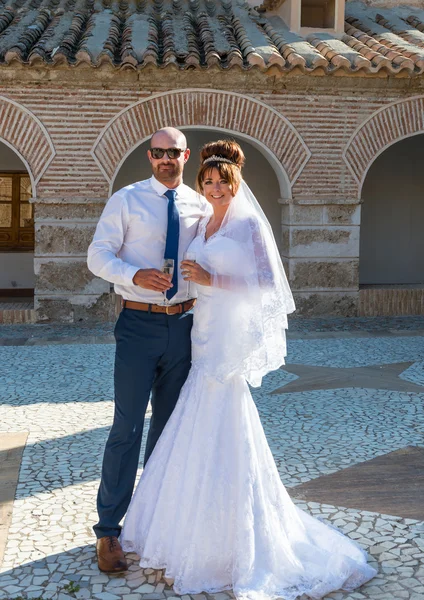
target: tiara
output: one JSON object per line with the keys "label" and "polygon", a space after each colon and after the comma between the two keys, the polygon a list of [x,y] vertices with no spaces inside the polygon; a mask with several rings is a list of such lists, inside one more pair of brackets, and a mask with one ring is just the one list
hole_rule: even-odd
{"label": "tiara", "polygon": [[202,164],[204,165],[211,162],[222,162],[235,165],[235,166],[239,166],[234,162],[224,157],[216,155],[213,155],[204,160]]}

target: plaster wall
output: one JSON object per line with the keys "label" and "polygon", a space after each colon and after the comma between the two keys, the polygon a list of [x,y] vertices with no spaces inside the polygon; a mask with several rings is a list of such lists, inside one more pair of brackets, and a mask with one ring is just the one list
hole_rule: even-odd
{"label": "plaster wall", "polygon": [[35,287],[34,262],[34,253],[26,252],[18,253],[0,252],[0,289],[17,289],[22,288],[31,289]]}

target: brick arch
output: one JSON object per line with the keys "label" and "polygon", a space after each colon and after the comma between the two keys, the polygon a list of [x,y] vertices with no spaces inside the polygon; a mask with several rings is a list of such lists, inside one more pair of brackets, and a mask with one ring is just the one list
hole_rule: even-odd
{"label": "brick arch", "polygon": [[343,154],[344,160],[358,185],[358,191],[360,196],[364,181],[370,167],[377,157],[391,145],[401,140],[424,132],[424,95],[394,102],[378,110],[356,129],[349,140]]}
{"label": "brick arch", "polygon": [[25,165],[27,169],[31,179],[35,196],[36,185],[39,181],[53,159],[55,155],[55,149],[50,137],[46,129],[39,119],[30,111],[26,108],[18,103],[0,95],[0,141],[4,143],[17,153]]}
{"label": "brick arch", "polygon": [[187,89],[158,94],[142,100],[124,109],[107,124],[95,142],[91,153],[109,183],[114,180],[115,176],[123,161],[141,142],[149,137],[158,129],[165,126],[182,127],[217,128],[238,133],[255,140],[274,155],[284,170],[291,186],[295,182],[309,159],[311,154],[301,136],[286,118],[268,105],[253,98],[234,93],[214,90]]}

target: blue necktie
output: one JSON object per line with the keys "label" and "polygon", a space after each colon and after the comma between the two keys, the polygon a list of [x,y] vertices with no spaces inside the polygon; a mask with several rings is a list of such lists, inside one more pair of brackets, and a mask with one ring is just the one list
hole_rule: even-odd
{"label": "blue necktie", "polygon": [[166,241],[164,259],[174,259],[174,270],[172,280],[173,287],[166,292],[166,298],[169,300],[178,292],[178,258],[179,236],[180,229],[179,220],[179,215],[178,210],[175,204],[176,191],[170,189],[165,192],[165,195],[168,199],[168,220]]}

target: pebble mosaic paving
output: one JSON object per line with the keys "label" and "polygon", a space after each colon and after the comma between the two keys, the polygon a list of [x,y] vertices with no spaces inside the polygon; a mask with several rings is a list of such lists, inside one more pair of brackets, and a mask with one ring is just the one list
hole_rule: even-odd
{"label": "pebble mosaic paving", "polygon": [[[70,598],[108,600],[173,600],[172,581],[163,578],[163,573],[137,567],[136,555],[130,555],[130,571],[122,576],[108,576],[99,572],[95,561],[94,538],[91,527],[96,520],[95,503],[103,449],[113,411],[113,344],[77,344],[0,346],[0,432],[29,432],[22,462],[3,563],[0,570],[0,600],[19,597],[66,600]],[[261,389],[252,391],[284,484],[289,488],[407,446],[424,446],[424,393],[354,388],[271,393],[297,377],[280,369],[266,377]],[[424,600],[424,522],[397,516],[296,500],[301,507],[337,527],[361,544],[370,553],[370,561],[379,571],[378,576],[355,593],[336,592],[326,597],[335,600]],[[290,339],[288,362],[315,366],[347,368],[412,361],[412,365],[400,375],[405,380],[424,386],[424,338],[420,335],[352,338],[340,332],[335,339]],[[214,595],[215,600],[226,600],[233,595],[228,592]],[[196,595],[192,600],[206,600],[206,595]]]}

